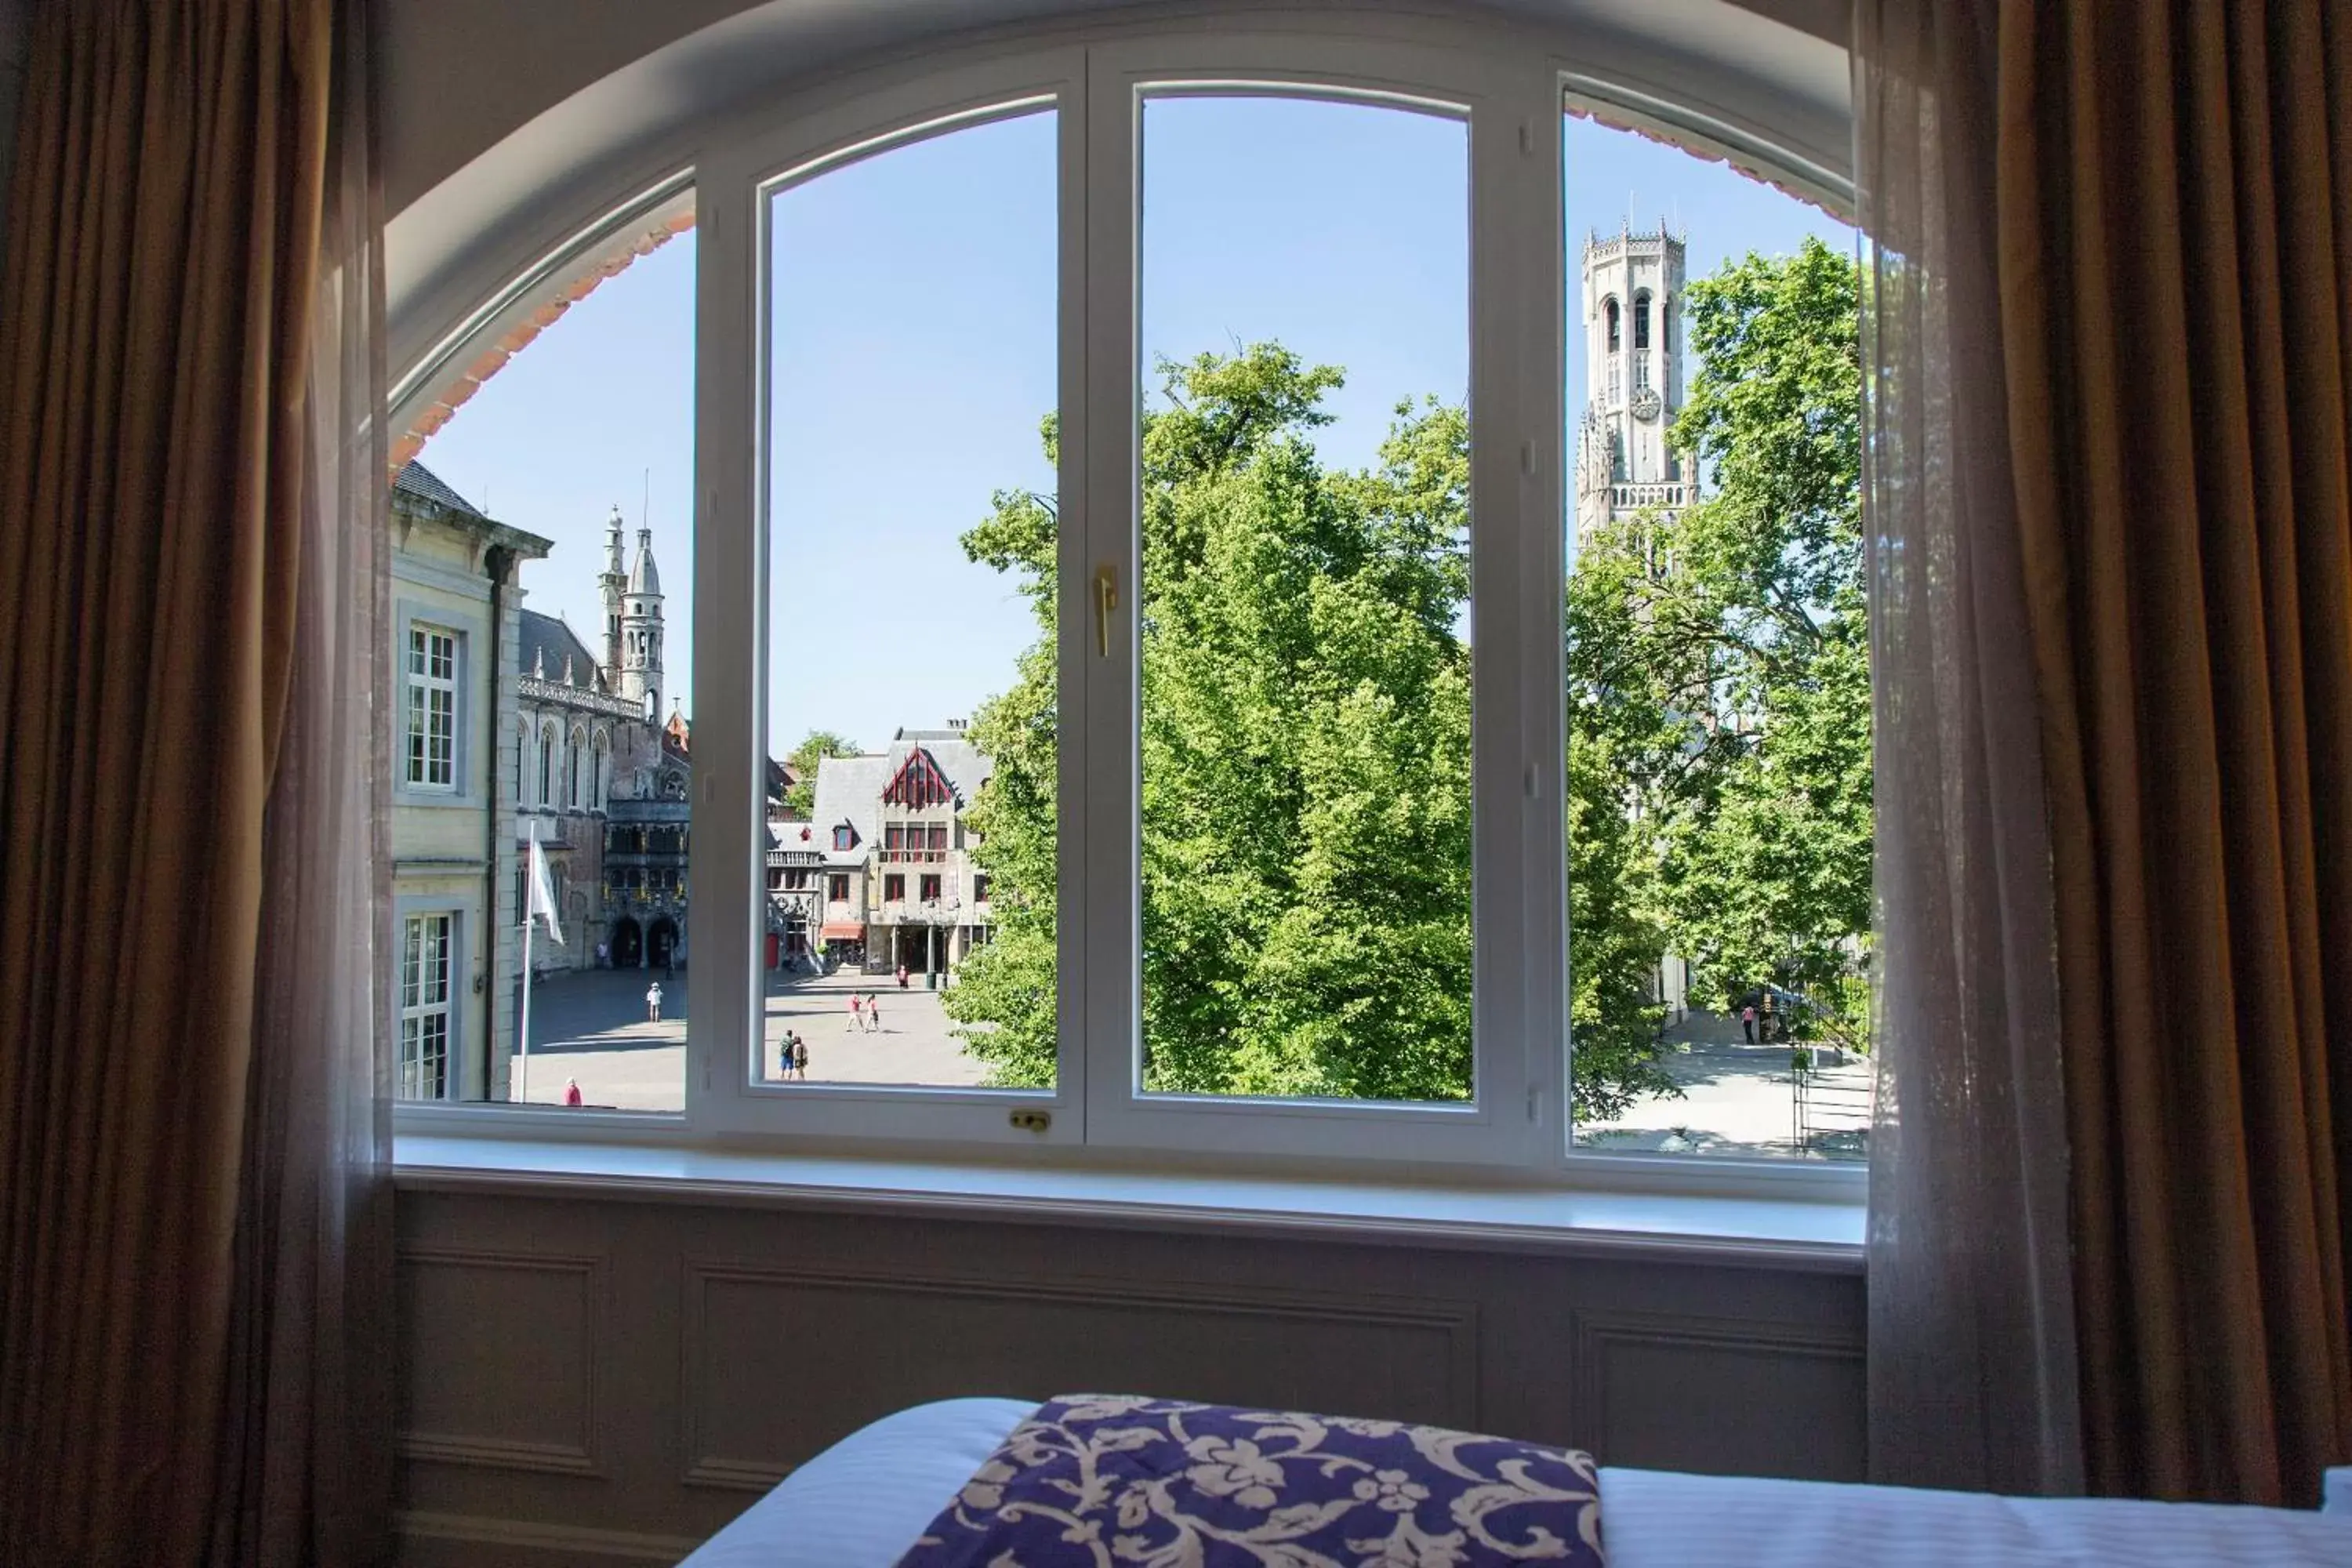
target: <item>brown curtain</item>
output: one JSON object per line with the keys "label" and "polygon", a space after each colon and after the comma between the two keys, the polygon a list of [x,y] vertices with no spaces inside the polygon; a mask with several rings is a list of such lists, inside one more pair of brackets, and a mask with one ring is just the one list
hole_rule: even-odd
{"label": "brown curtain", "polygon": [[1998,40],[1998,258],[2009,432],[2040,689],[2059,942],[2085,1469],[2095,1491],[2309,1504],[2325,1464],[2352,1462],[2352,1340],[2346,1284],[2352,1129],[2352,14],[2336,0],[2003,0]]}
{"label": "brown curtain", "polygon": [[368,186],[364,30],[337,0],[58,0],[36,11],[0,281],[0,989],[11,1011],[0,1045],[0,1563],[170,1564],[359,1561],[385,1552],[387,1295],[376,806],[381,574],[373,520],[382,501],[379,222]]}

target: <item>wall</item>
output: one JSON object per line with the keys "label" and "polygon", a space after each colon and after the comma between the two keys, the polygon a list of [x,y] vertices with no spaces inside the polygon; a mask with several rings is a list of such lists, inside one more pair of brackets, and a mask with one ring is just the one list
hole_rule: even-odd
{"label": "wall", "polygon": [[[947,27],[968,28],[1024,16],[1112,8],[1105,0],[803,0],[779,6],[759,0],[672,0],[652,6],[636,0],[402,0],[383,16],[383,160],[387,211],[396,215],[486,150],[580,90],[701,30],[757,10],[771,10],[808,68]],[[1742,9],[1843,47],[1852,16],[1847,0],[1735,0]],[[1607,15],[1612,7],[1539,0],[1513,9],[1572,18],[1580,10]],[[1642,0],[1644,11],[1672,11],[1676,0]],[[0,0],[1,9],[27,0]]]}
{"label": "wall", "polygon": [[1834,0],[692,0],[672,6],[630,6],[617,0],[515,0],[463,6],[456,0],[413,0],[390,9],[384,49],[383,174],[387,191],[386,289],[394,374],[422,362],[482,301],[603,214],[694,163],[706,130],[747,109],[766,111],[857,60],[923,58],[967,44],[984,28],[1084,20],[1142,26],[1222,12],[1248,26],[1309,24],[1329,30],[1408,35],[1416,25],[1469,23],[1515,57],[1534,49],[1608,79],[1623,97],[1673,102],[1738,141],[1768,125],[1780,166],[1820,192],[1840,187],[1851,153],[1851,72],[1843,45],[1844,7]]}
{"label": "wall", "polygon": [[1864,1469],[1864,1290],[1859,1272],[1602,1256],[1573,1258],[1221,1234],[1189,1234],[604,1197],[499,1195],[410,1187],[400,1200],[402,1563],[408,1566],[673,1562],[803,1459],[884,1412],[940,1396],[1117,1390],[1402,1417],[1586,1447],[1610,1464],[1855,1479]]}

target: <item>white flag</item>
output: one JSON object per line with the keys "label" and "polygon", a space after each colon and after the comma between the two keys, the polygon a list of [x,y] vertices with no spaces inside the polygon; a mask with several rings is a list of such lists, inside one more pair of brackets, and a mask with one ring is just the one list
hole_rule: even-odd
{"label": "white flag", "polygon": [[560,920],[544,851],[534,832],[529,845],[530,871],[530,912],[531,916],[544,916],[548,923],[550,939],[559,945],[562,945]]}

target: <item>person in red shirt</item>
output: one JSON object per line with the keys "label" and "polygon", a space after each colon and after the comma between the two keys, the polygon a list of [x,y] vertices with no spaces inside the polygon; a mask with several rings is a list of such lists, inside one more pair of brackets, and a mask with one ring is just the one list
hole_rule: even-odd
{"label": "person in red shirt", "polygon": [[583,1103],[583,1092],[575,1078],[567,1079],[563,1103],[568,1107],[581,1107]]}

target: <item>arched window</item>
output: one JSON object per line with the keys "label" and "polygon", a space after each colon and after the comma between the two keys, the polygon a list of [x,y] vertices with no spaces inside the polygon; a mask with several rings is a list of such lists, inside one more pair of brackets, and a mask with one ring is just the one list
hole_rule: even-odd
{"label": "arched window", "polygon": [[529,751],[530,729],[528,718],[520,721],[519,726],[514,780],[514,802],[520,805],[527,797],[526,780]]}
{"label": "arched window", "polygon": [[[1195,1146],[1263,1154],[1355,1157],[1371,1147],[1414,1163],[1463,1159],[1475,1168],[1525,1166],[1556,1175],[1571,1156],[1579,1169],[1600,1169],[1636,1124],[1586,1145],[1580,1059],[1572,1087],[1556,1051],[1520,1048],[1521,1039],[1564,1043],[1569,989],[1557,983],[1570,934],[1559,919],[1513,931],[1491,919],[1498,910],[1563,908],[1574,847],[1562,812],[1477,813],[1467,803],[1507,798],[1559,764],[1574,704],[1562,704],[1556,614],[1480,614],[1499,657],[1469,658],[1467,576],[1484,583],[1549,581],[1556,590],[1566,487],[1557,464],[1534,463],[1520,476],[1525,495],[1449,502],[1428,517],[1429,539],[1475,573],[1394,574],[1415,658],[1397,670],[1446,672],[1442,681],[1381,672],[1364,722],[1393,723],[1417,747],[1415,766],[1437,769],[1450,801],[1439,840],[1416,824],[1412,850],[1442,882],[1431,885],[1453,960],[1425,989],[1444,1004],[1406,1022],[1423,1036],[1444,1035],[1443,1061],[1425,1068],[1417,1037],[1411,1050],[1327,1053],[1318,1021],[1255,997],[1241,997],[1230,1015],[1202,1010],[1198,1019],[1144,1001],[1190,997],[1217,981],[1214,956],[1170,942],[1168,922],[1188,894],[1146,869],[1170,862],[1154,847],[1201,824],[1239,832],[1250,814],[1293,809],[1287,799],[1209,799],[1213,778],[1195,759],[1214,759],[1248,742],[1160,672],[1183,668],[1192,628],[1179,615],[1197,596],[1255,589],[1198,570],[1133,523],[1167,498],[1156,487],[1190,483],[1140,461],[1143,422],[1160,413],[1154,373],[1139,396],[1137,356],[1248,353],[1214,331],[1161,342],[1149,323],[1169,314],[1170,289],[1216,287],[1247,305],[1261,286],[1278,305],[1291,279],[1315,278],[1326,294],[1360,248],[1346,244],[1339,224],[1249,225],[1237,266],[1180,277],[1176,262],[1187,254],[1170,236],[1200,233],[1238,198],[1226,190],[1238,170],[1216,161],[1221,143],[1295,155],[1337,179],[1370,175],[1444,220],[1394,227],[1426,240],[1429,267],[1396,270],[1420,292],[1401,301],[1430,327],[1429,368],[1416,358],[1391,387],[1373,373],[1394,346],[1382,341],[1381,318],[1397,306],[1351,312],[1369,330],[1325,354],[1380,399],[1434,388],[1454,424],[1475,426],[1474,451],[1521,446],[1520,435],[1557,427],[1581,391],[1608,413],[1612,462],[1658,478],[1662,443],[1658,384],[1671,322],[1653,323],[1674,273],[1644,256],[1640,274],[1657,280],[1618,297],[1605,282],[1636,283],[1627,252],[1636,247],[1610,231],[1624,215],[1586,200],[1575,172],[1598,166],[1606,190],[1625,188],[1613,171],[1528,132],[1556,115],[1569,136],[1628,136],[1611,129],[1627,105],[1591,102],[1552,69],[1529,70],[1519,35],[1465,19],[1399,18],[1398,38],[1367,37],[1344,16],[1286,20],[1280,37],[1124,21],[1104,36],[1099,66],[1055,35],[1032,54],[992,40],[988,53],[948,50],[892,68],[887,92],[806,101],[793,89],[742,131],[716,121],[712,156],[633,203],[628,191],[566,176],[577,211],[521,214],[496,244],[472,245],[487,259],[512,257],[541,226],[588,237],[511,279],[455,275],[410,306],[398,340],[436,344],[404,374],[394,424],[429,435],[463,400],[446,394],[478,375],[489,350],[552,319],[594,277],[648,255],[648,240],[693,233],[694,180],[707,181],[713,212],[730,215],[692,243],[705,258],[702,273],[761,280],[763,288],[696,289],[679,332],[718,395],[697,400],[691,425],[699,447],[753,458],[706,477],[670,513],[699,567],[674,570],[673,590],[704,582],[730,587],[721,612],[696,619],[683,593],[662,606],[686,628],[681,645],[704,677],[700,742],[711,810],[697,810],[712,865],[765,865],[771,825],[746,807],[754,759],[772,754],[862,676],[865,639],[908,635],[903,624],[856,614],[872,595],[858,589],[906,577],[903,560],[863,563],[847,592],[816,592],[785,533],[746,519],[824,515],[798,496],[754,493],[753,479],[835,463],[853,479],[878,460],[861,445],[801,440],[810,426],[754,416],[775,388],[807,388],[810,405],[846,405],[876,335],[963,275],[978,271],[951,250],[906,245],[898,227],[840,213],[883,212],[836,192],[984,194],[998,207],[993,184],[982,193],[961,172],[970,163],[1004,174],[1005,203],[1030,203],[1040,220],[1002,226],[1037,242],[990,271],[1035,283],[1036,309],[997,312],[1017,322],[1043,369],[1003,390],[981,380],[1008,356],[951,361],[931,342],[939,322],[910,335],[918,363],[952,367],[966,395],[1015,400],[1025,418],[1054,405],[1044,394],[1076,387],[1057,448],[972,459],[973,493],[1018,484],[1042,498],[1082,477],[1089,504],[1069,510],[1056,552],[1087,563],[1095,593],[1070,598],[1069,574],[1045,571],[1034,585],[1040,629],[1034,658],[1007,679],[1020,679],[1050,716],[1056,705],[1110,717],[1104,746],[1059,767],[1084,786],[1000,797],[972,779],[989,764],[958,739],[949,774],[957,789],[936,841],[925,823],[926,861],[957,854],[961,814],[976,789],[1013,823],[1034,819],[1039,841],[1091,847],[1082,875],[1063,858],[1059,867],[1018,878],[1003,867],[1008,933],[1004,967],[982,980],[1019,978],[1024,1020],[1082,1018],[1087,1026],[1047,1028],[1019,1088],[1066,1098],[1083,1062],[1086,1115],[1051,1118],[1054,1142]],[[688,777],[663,765],[683,762],[657,729],[669,704],[651,687],[665,655],[664,634],[633,595],[606,629],[620,668],[607,718],[641,706],[651,732],[625,731],[613,740],[555,714],[525,715],[517,762],[518,799],[529,787],[530,739],[539,748],[538,804],[609,805],[610,749],[625,739],[635,797],[677,801],[683,817]],[[1000,1136],[1004,1104],[962,1083],[929,1099],[895,1095],[887,1106],[844,1108],[809,1094],[750,1094],[732,1068],[689,1075],[696,1126],[725,1133],[872,1131],[912,1146],[935,1136]],[[1815,124],[1815,105],[1762,76],[1749,80],[1728,59],[1691,78],[1692,103],[1740,102],[1745,123],[1720,147],[1716,118],[1693,111],[1710,154],[1738,153],[1797,187],[1835,193],[1844,141]],[[842,949],[876,969],[919,968],[936,991],[959,952],[983,941],[984,925],[887,930],[855,907],[810,910],[812,948]],[[809,883],[846,907],[874,861],[862,852],[862,827],[880,820],[860,765],[827,772],[826,815],[794,829],[814,865]],[[715,1027],[759,1038],[761,1006],[753,943],[715,942],[698,993],[728,999]],[[687,836],[667,824],[658,835],[612,829],[614,843],[656,837],[658,852],[608,874],[636,891],[650,886],[684,889]],[[847,267],[818,264],[853,254],[848,238],[879,256],[929,252],[937,267],[893,277],[873,303],[837,286]],[[1312,1071],[1268,1078],[1250,1062],[1228,1063],[1231,1040],[1279,1029]],[[1589,319],[1573,318],[1591,293],[1558,286],[1575,278],[1575,256],[1562,257],[1562,228],[1593,234],[1584,252],[1589,287],[1601,287],[1602,345],[1595,351]],[[1518,715],[1525,745],[1467,746],[1469,710]],[[1591,81],[1638,63],[1603,37],[1563,38],[1564,54],[1590,53]],[[770,663],[762,629],[805,614],[820,635],[785,640],[797,661],[761,675]],[[1321,352],[1312,316],[1277,313],[1251,333]],[[1335,463],[1302,458],[1297,484],[1311,501],[1311,487],[1352,484]],[[1211,191],[1203,215],[1174,228],[1156,224],[1187,190]],[[945,615],[918,624],[950,659],[969,656]],[[1844,51],[1821,39],[1790,39],[1832,78]],[[859,739],[876,742],[920,713],[877,711]],[[1583,496],[1604,521],[1629,509],[1636,490]],[[1677,122],[1671,102],[1643,106],[1636,118],[1669,136]],[[1083,113],[1104,80],[1118,80],[1120,113]],[[1268,1099],[1313,1093],[1312,1110],[1263,1114]],[[585,584],[589,551],[559,557],[554,572]],[[980,872],[924,863],[979,898]],[[890,432],[887,412],[843,418],[839,427]],[[1129,765],[1130,721],[1153,742],[1144,766]],[[1335,658],[1348,650],[1305,644],[1280,658]],[[1268,879],[1268,911],[1294,891],[1279,875]],[[1561,351],[1577,354],[1582,386],[1566,386]],[[1244,670],[1264,668],[1255,644],[1235,641]],[[976,985],[963,995],[975,1008],[1008,986]],[[1198,393],[1181,378],[1167,395],[1197,409]],[[1221,605],[1202,598],[1202,626],[1226,624]],[[1306,574],[1268,586],[1286,595],[1316,586]],[[1561,222],[1518,221],[1560,200]],[[1750,237],[1732,225],[1719,238],[1731,255]],[[573,753],[558,784],[554,760],[568,732]],[[918,218],[943,203],[909,200],[902,216]],[[847,326],[831,335],[800,331],[795,323]],[[1654,154],[1638,146],[1626,153],[1628,171]],[[1625,405],[1633,391],[1648,418],[1633,421]],[[1061,635],[1083,614],[1092,636]],[[1361,984],[1375,995],[1388,977],[1370,972]],[[1792,173],[1767,153],[1786,143]],[[1549,360],[1506,371],[1529,351]],[[1001,567],[1000,596],[1021,585]],[[1715,207],[1669,190],[1690,211]],[[833,789],[856,787],[836,814]],[[1290,141],[1258,128],[1302,127]],[[626,168],[647,169],[654,144]],[[1366,853],[1390,855],[1391,846],[1368,840]],[[1610,464],[1586,465],[1596,485]]]}
{"label": "arched window", "polygon": [[567,755],[567,785],[565,801],[568,808],[580,809],[584,804],[582,784],[582,771],[586,751],[586,734],[584,729],[575,727],[572,732]]}

